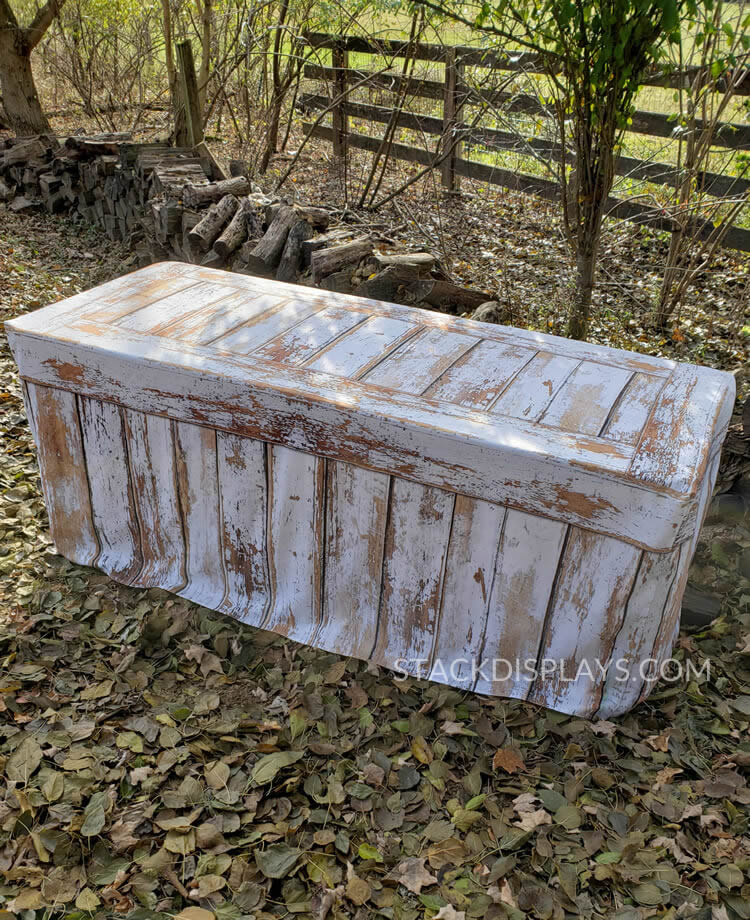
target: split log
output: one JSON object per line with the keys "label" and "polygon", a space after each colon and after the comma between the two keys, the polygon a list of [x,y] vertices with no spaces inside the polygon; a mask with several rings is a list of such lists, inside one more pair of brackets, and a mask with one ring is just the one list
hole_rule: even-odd
{"label": "split log", "polygon": [[0,158],[0,167],[5,169],[18,164],[25,164],[34,159],[43,159],[48,157],[57,145],[56,141],[49,137],[43,135],[20,139],[4,152]]}
{"label": "split log", "polygon": [[485,292],[462,287],[446,281],[426,280],[417,282],[410,286],[410,292],[415,302],[428,304],[445,312],[452,308],[456,308],[464,312],[474,310],[490,300],[490,296]]}
{"label": "split log", "polygon": [[477,321],[499,324],[507,323],[508,317],[508,310],[497,301],[487,301],[479,306],[472,314],[470,318]]}
{"label": "split log", "polygon": [[64,142],[64,148],[68,156],[86,157],[91,158],[104,154],[114,154],[119,156],[120,145],[131,143],[132,139],[130,132],[114,132],[94,135],[78,136],[68,136]]}
{"label": "split log", "polygon": [[42,201],[38,199],[30,199],[23,196],[18,196],[10,203],[9,208],[12,211],[16,213],[33,213],[41,210],[43,206]]}
{"label": "split log", "polygon": [[310,266],[312,253],[319,250],[338,243],[351,239],[353,235],[353,231],[347,229],[339,228],[320,235],[303,242],[302,246],[303,266]]}
{"label": "split log", "polygon": [[406,290],[409,285],[419,280],[419,267],[407,263],[405,264],[391,264],[373,277],[366,280],[355,289],[354,293],[359,296],[391,302],[402,303],[407,301]]}
{"label": "split log", "polygon": [[161,147],[162,145],[155,143],[151,144],[125,143],[119,146],[119,157],[121,165],[125,167],[134,167],[138,156],[148,147]]}
{"label": "split log", "polygon": [[314,231],[311,223],[304,219],[299,219],[289,232],[276,274],[277,281],[292,282],[296,281],[302,257],[302,242],[312,237]]}
{"label": "split log", "polygon": [[227,195],[239,196],[248,194],[252,189],[250,180],[245,177],[237,177],[203,185],[186,185],[182,191],[183,204],[190,208],[197,208],[217,201]]}
{"label": "split log", "polygon": [[[143,148],[136,158],[135,167],[136,174],[143,178],[149,178],[154,168],[159,165],[164,166],[169,160],[200,165],[200,158],[193,156],[191,148],[177,147],[172,148],[155,146]],[[204,184],[208,184],[207,178]]]}
{"label": "split log", "polygon": [[352,241],[318,250],[312,253],[311,262],[314,283],[324,277],[340,270],[346,266],[355,264],[372,252],[373,244],[369,237],[360,237]]}
{"label": "split log", "polygon": [[239,207],[239,200],[233,195],[225,195],[219,202],[211,207],[203,219],[189,232],[188,237],[191,243],[198,246],[205,252],[209,250],[226,225],[231,219]]}
{"label": "split log", "polygon": [[50,172],[41,174],[38,178],[40,189],[43,197],[46,198],[57,192],[62,186],[62,179],[61,177]]}
{"label": "split log", "polygon": [[230,222],[214,244],[214,250],[225,259],[239,248],[246,240],[248,233],[248,225],[251,214],[249,203],[246,198],[237,209]]}
{"label": "split log", "polygon": [[218,269],[222,268],[225,264],[226,259],[212,248],[200,261],[200,266]]}
{"label": "split log", "polygon": [[212,182],[217,182],[226,180],[227,176],[215,158],[205,141],[202,141],[194,148],[203,165],[205,173],[208,175]]}
{"label": "split log", "polygon": [[328,227],[330,222],[330,213],[326,210],[322,208],[308,205],[300,205],[296,204],[294,207],[299,216],[308,222],[311,226],[317,230],[325,231]]}
{"label": "split log", "polygon": [[160,163],[155,166],[152,172],[153,194],[167,194],[180,197],[185,187],[204,187],[202,183],[208,185],[203,165],[199,158],[187,158],[189,159],[169,160],[164,163]]}
{"label": "split log", "polygon": [[279,211],[287,203],[276,199],[272,199],[268,198],[263,206],[265,223],[266,227],[270,226]]}
{"label": "split log", "polygon": [[155,233],[160,242],[166,243],[173,237],[182,230],[182,219],[183,209],[177,200],[169,199],[165,201],[153,202],[152,207],[154,218]]}
{"label": "split log", "polygon": [[79,171],[79,162],[71,157],[60,155],[53,158],[50,165],[52,173],[56,175],[62,175],[69,172],[73,172],[77,174]]}
{"label": "split log", "polygon": [[242,255],[250,273],[271,277],[279,263],[290,230],[298,219],[295,211],[290,206],[282,205],[278,210],[262,239],[257,243],[248,243],[243,246]]}
{"label": "split log", "polygon": [[106,177],[114,175],[115,171],[119,164],[118,157],[106,155],[96,158],[96,174],[100,180]]}
{"label": "split log", "polygon": [[420,275],[428,275],[435,263],[435,255],[425,252],[386,254],[375,252],[373,255],[373,260],[379,269],[382,270],[394,265],[415,266],[419,271]]}
{"label": "split log", "polygon": [[332,292],[346,294],[352,294],[354,289],[351,278],[351,271],[338,271],[321,280],[319,287]]}
{"label": "split log", "polygon": [[0,179],[0,201],[6,201],[10,200],[13,196],[13,190],[4,182]]}

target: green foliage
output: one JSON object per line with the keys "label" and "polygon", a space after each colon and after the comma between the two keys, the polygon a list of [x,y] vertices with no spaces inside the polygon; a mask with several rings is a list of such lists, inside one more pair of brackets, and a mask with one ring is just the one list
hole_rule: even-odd
{"label": "green foliage", "polygon": [[474,20],[476,28],[489,30],[516,40],[519,44],[548,58],[551,70],[558,63],[571,94],[587,101],[591,119],[597,121],[612,109],[619,129],[626,124],[645,69],[659,63],[668,44],[680,42],[681,24],[686,14],[695,8],[695,0],[520,0],[498,0],[494,3],[483,1]]}

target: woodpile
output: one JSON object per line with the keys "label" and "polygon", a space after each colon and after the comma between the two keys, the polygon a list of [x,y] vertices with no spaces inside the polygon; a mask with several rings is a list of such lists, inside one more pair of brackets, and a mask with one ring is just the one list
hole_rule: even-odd
{"label": "woodpile", "polygon": [[101,134],[60,139],[48,136],[0,140],[0,201],[16,212],[65,213],[102,229],[111,240],[122,241],[136,252],[139,265],[173,259],[383,300],[419,305],[446,312],[466,314],[489,301],[487,293],[464,289],[450,282],[431,253],[384,253],[377,237],[346,224],[335,225],[332,210],[267,196],[240,171],[242,161],[232,161],[229,179],[222,172],[204,143],[193,149],[133,142],[129,134]]}

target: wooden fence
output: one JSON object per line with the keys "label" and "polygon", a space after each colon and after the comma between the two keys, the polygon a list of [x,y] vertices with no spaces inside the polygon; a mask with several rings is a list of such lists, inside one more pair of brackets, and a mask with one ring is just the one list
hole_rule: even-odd
{"label": "wooden fence", "polygon": [[[491,106],[510,114],[549,118],[549,111],[535,95],[477,88],[465,80],[468,67],[499,71],[539,74],[544,72],[536,56],[525,54],[502,55],[467,46],[452,46],[308,33],[305,40],[313,48],[330,52],[330,65],[308,63],[303,71],[306,78],[328,83],[328,93],[304,93],[300,102],[308,111],[331,112],[331,125],[319,121],[304,124],[307,134],[332,142],[335,155],[344,156],[349,147],[377,152],[383,143],[379,137],[352,132],[349,128],[350,117],[401,128],[440,138],[435,151],[394,141],[388,148],[390,157],[439,168],[443,186],[455,190],[461,176],[553,200],[560,199],[559,182],[466,158],[463,154],[466,145],[481,146],[490,151],[528,152],[549,162],[559,162],[563,153],[558,143],[541,137],[525,139],[519,146],[519,133],[469,124],[463,117],[468,106]],[[422,79],[400,73],[357,69],[349,66],[350,53],[428,61],[444,65],[444,80]],[[677,225],[662,208],[633,199],[610,197],[607,215],[673,232]],[[675,186],[681,178],[675,165],[620,155],[615,174],[664,186]],[[398,94],[402,100],[414,97],[442,102],[442,117],[358,101],[350,97],[358,89],[374,89]],[[666,140],[675,138],[676,121],[668,115],[636,110],[626,131]],[[697,178],[708,195],[741,197],[750,191],[750,179],[706,171]],[[732,151],[750,151],[750,125],[721,122],[712,146]],[[654,73],[645,79],[643,85],[678,88],[691,79],[691,68],[679,74]],[[750,229],[732,225],[722,243],[726,247],[750,252]],[[696,234],[705,239],[716,230],[708,220],[696,219]],[[737,95],[750,96],[750,71],[737,88]]]}

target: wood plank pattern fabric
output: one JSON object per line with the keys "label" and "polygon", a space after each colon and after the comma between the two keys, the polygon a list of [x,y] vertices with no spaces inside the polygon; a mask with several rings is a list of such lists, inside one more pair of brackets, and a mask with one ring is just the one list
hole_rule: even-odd
{"label": "wood plank pattern fabric", "polygon": [[318,647],[479,692],[526,699],[572,714],[610,716],[624,711],[646,696],[652,684],[640,665],[669,656],[688,567],[716,475],[719,451],[733,406],[734,378],[721,372],[444,315],[168,262],[148,268],[7,324],[37,445],[52,534],[60,553],[131,585],[162,587],[251,624]]}

